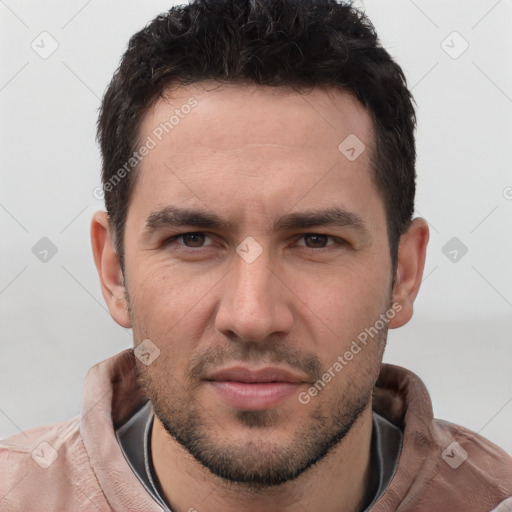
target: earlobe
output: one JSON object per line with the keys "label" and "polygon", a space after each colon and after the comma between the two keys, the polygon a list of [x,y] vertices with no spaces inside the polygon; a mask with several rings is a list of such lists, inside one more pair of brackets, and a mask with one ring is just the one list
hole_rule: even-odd
{"label": "earlobe", "polygon": [[424,219],[420,218],[415,218],[412,222],[408,230],[401,236],[399,248],[397,271],[393,292],[393,304],[397,303],[401,305],[400,311],[396,315],[390,322],[390,328],[396,328],[404,325],[412,318],[414,301],[419,291],[422,279],[426,256],[426,251],[429,238],[429,230],[428,225]]}
{"label": "earlobe", "polygon": [[111,234],[107,213],[103,211],[98,211],[93,216],[91,224],[91,241],[94,259],[100,281],[103,296],[107,304],[110,313],[113,319],[121,326],[127,328],[131,327],[131,322],[128,313],[123,275],[120,267],[118,255],[116,253]]}

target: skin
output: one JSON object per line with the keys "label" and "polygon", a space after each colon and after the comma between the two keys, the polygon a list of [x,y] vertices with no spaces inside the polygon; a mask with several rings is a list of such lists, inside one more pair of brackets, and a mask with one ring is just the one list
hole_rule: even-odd
{"label": "skin", "polygon": [[[374,137],[370,115],[353,97],[342,91],[314,89],[306,96],[290,89],[245,85],[215,86],[203,83],[174,89],[170,97],[157,101],[145,116],[139,133],[142,142],[192,96],[199,104],[142,160],[129,206],[125,234],[125,266],[123,278],[105,211],[94,214],[91,231],[93,250],[105,300],[116,323],[133,329],[135,345],[148,338],[160,349],[160,356],[148,366],[138,362],[140,381],[156,409],[151,446],[154,467],[162,492],[174,510],[246,511],[361,510],[370,484],[371,393],[379,372],[388,329],[400,327],[410,320],[422,277],[429,234],[426,222],[417,217],[401,239],[396,277],[392,272],[382,197],[373,182],[370,160]],[[246,412],[227,403],[204,379],[211,371],[238,363],[258,369],[271,365],[287,368],[302,379],[295,392],[276,406]],[[400,309],[383,329],[307,404],[300,403],[297,393],[307,391],[365,329],[370,327],[395,304]],[[166,207],[187,208],[219,216],[233,225],[208,229],[197,225],[161,226],[149,233],[147,222],[151,215]],[[341,208],[359,217],[367,229],[363,233],[349,225],[275,226],[279,218],[290,213],[315,212],[329,208]],[[355,161],[349,161],[337,147],[349,134],[354,134],[367,146]],[[257,241],[262,253],[249,264],[235,250],[249,236]],[[203,235],[168,240],[171,236],[193,232],[207,233]],[[226,473],[219,476],[219,465]]]}

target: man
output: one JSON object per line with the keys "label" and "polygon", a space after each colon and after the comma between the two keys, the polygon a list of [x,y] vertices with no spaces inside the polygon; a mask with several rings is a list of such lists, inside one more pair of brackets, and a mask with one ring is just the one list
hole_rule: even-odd
{"label": "man", "polygon": [[352,7],[329,0],[201,0],[173,9],[134,35],[102,102],[98,126],[107,212],[96,212],[91,227],[92,246],[104,296],[114,321],[133,330],[135,347],[95,366],[87,376],[81,417],[14,436],[2,443],[2,509],[9,510],[291,511],[473,511],[510,510],[512,491],[512,460],[503,450],[465,428],[434,419],[429,395],[419,378],[403,368],[381,364],[388,330],[408,323],[422,279],[429,227],[422,218],[412,219],[415,189],[414,111],[401,69],[380,45],[369,21]]}

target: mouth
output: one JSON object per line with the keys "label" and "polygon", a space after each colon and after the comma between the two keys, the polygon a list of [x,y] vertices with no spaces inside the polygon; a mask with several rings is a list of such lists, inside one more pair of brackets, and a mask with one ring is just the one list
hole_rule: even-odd
{"label": "mouth", "polygon": [[307,382],[305,377],[283,368],[273,367],[267,367],[259,369],[252,369],[245,367],[238,366],[215,371],[204,379],[211,390],[227,404],[239,410],[250,410],[254,411],[275,408],[298,392],[300,387]]}

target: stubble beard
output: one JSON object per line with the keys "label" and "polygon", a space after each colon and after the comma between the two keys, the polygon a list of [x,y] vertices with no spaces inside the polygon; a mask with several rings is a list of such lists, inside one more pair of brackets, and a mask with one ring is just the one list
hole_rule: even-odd
{"label": "stubble beard", "polygon": [[[299,422],[286,441],[276,441],[275,434],[280,424],[293,421],[293,412],[286,415],[282,409],[258,411],[237,411],[234,416],[243,433],[242,439],[230,437],[222,425],[225,420],[215,417],[201,405],[197,397],[198,385],[180,384],[173,375],[172,358],[161,357],[149,367],[136,360],[139,383],[152,403],[155,414],[171,437],[190,453],[198,462],[212,473],[226,481],[241,485],[248,489],[261,489],[279,485],[295,479],[327,456],[330,451],[340,444],[363,413],[370,405],[374,384],[379,372],[381,359],[387,336],[387,327],[371,341],[380,347],[366,346],[357,357],[366,359],[357,374],[345,379],[345,387],[323,390],[307,404],[299,406],[309,408],[310,412],[305,420]],[[241,360],[239,351],[235,348],[224,352],[230,354],[229,361]],[[290,362],[289,358],[280,354],[273,354],[272,360]],[[314,356],[310,356],[314,360],[304,361],[302,367],[315,367]],[[343,379],[344,368],[329,386],[336,386],[335,379]],[[323,374],[317,359],[316,376]],[[372,351],[365,358],[364,350]],[[268,345],[270,351],[278,345]],[[195,372],[189,371],[187,375],[191,376]],[[324,397],[329,397],[328,403]]]}

